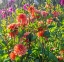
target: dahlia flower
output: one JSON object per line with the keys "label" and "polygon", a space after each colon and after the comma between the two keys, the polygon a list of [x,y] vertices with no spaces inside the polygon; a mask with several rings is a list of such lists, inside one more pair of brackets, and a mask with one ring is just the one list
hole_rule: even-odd
{"label": "dahlia flower", "polygon": [[14,46],[14,53],[19,56],[25,55],[27,51],[26,47],[25,46],[21,44],[18,44]]}

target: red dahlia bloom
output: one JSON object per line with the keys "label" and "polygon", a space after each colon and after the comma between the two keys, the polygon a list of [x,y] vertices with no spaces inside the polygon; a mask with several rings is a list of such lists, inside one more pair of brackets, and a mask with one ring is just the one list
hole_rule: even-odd
{"label": "red dahlia bloom", "polygon": [[42,31],[43,29],[44,28],[40,27],[39,26],[38,31]]}
{"label": "red dahlia bloom", "polygon": [[19,22],[23,25],[26,25],[27,23],[27,16],[24,14],[20,14],[20,16],[19,14],[17,18],[18,22]]}
{"label": "red dahlia bloom", "polygon": [[38,10],[33,6],[29,6],[28,9],[29,14],[30,13],[32,18],[39,18],[40,16],[36,14],[40,14],[40,10]]}
{"label": "red dahlia bloom", "polygon": [[29,6],[28,9],[29,14],[30,13],[33,18],[35,17],[35,7],[33,6]]}
{"label": "red dahlia bloom", "polygon": [[42,37],[44,34],[44,30],[40,31],[37,33],[38,38],[39,37]]}
{"label": "red dahlia bloom", "polygon": [[48,14],[49,13],[45,11],[41,11],[41,15],[44,17],[46,17]]}
{"label": "red dahlia bloom", "polygon": [[54,17],[58,17],[60,13],[56,11],[53,11],[52,13]]}
{"label": "red dahlia bloom", "polygon": [[16,23],[13,23],[9,25],[8,26],[7,28],[11,30],[14,30],[16,27],[17,29],[17,27]]}
{"label": "red dahlia bloom", "polygon": [[15,60],[16,55],[14,54],[16,53],[12,52],[10,54],[10,58],[11,60]]}
{"label": "red dahlia bloom", "polygon": [[47,18],[47,23],[50,24],[54,21],[53,20],[52,18],[48,19]]}
{"label": "red dahlia bloom", "polygon": [[35,7],[33,6],[29,6],[28,8],[28,12],[32,13],[30,14],[34,13],[35,9]]}
{"label": "red dahlia bloom", "polygon": [[18,28],[17,24],[13,23],[9,25],[8,24],[8,29],[10,29],[9,36],[14,37],[18,34]]}
{"label": "red dahlia bloom", "polygon": [[18,33],[18,29],[17,31],[11,32],[9,34],[10,37],[15,37]]}
{"label": "red dahlia bloom", "polygon": [[30,33],[31,32],[26,32],[25,34],[24,32],[24,37],[27,37]]}
{"label": "red dahlia bloom", "polygon": [[25,55],[25,54],[27,50],[25,46],[21,44],[18,44],[14,46],[14,53],[19,56]]}

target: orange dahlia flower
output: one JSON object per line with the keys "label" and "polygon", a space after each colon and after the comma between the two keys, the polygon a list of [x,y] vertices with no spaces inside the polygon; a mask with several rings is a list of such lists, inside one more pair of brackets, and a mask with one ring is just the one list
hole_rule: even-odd
{"label": "orange dahlia flower", "polygon": [[14,46],[14,53],[19,56],[25,55],[25,54],[27,50],[25,46],[21,44],[18,44]]}
{"label": "orange dahlia flower", "polygon": [[18,23],[19,21],[22,25],[26,25],[27,23],[27,18],[26,14],[21,14],[17,16],[17,17]]}

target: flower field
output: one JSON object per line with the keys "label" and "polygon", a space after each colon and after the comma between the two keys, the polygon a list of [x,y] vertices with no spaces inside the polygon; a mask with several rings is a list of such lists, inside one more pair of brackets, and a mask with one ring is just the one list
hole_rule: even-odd
{"label": "flower field", "polygon": [[[39,2],[40,0],[39,1],[37,0],[33,0],[35,1],[31,3],[31,2],[28,3],[24,0],[20,0],[22,1],[19,7],[16,3],[15,5],[15,0],[9,0],[5,6],[5,7],[0,9],[0,62],[64,62],[64,0],[41,0],[44,1],[45,2]],[[0,5],[2,2],[1,0],[1,2]]]}

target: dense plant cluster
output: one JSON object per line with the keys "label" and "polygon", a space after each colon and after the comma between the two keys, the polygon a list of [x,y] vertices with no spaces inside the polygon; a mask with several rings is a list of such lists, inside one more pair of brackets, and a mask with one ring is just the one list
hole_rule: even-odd
{"label": "dense plant cluster", "polygon": [[23,2],[23,6],[20,8],[16,8],[14,4],[14,0],[12,0],[7,3],[9,4],[7,4],[5,9],[1,9],[0,11],[1,15],[0,13],[1,18],[0,23],[1,23],[0,26],[0,62],[63,62],[64,60],[64,0],[60,0],[58,4],[56,4],[55,0],[54,0],[53,4],[51,4],[51,0],[47,0],[45,4],[46,5],[42,4],[37,7],[33,4],[26,3],[24,4]]}

